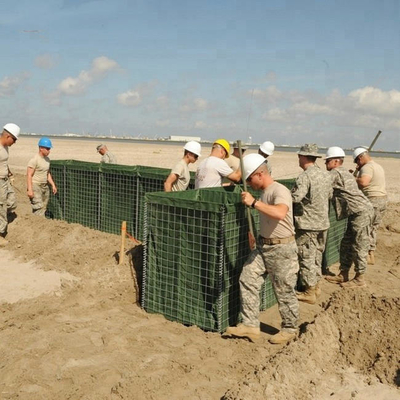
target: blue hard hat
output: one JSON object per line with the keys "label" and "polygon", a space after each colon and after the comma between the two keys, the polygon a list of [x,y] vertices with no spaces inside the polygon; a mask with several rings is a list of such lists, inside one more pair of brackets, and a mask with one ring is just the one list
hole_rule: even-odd
{"label": "blue hard hat", "polygon": [[40,147],[52,148],[52,143],[50,139],[46,137],[43,137],[39,140],[38,145]]}

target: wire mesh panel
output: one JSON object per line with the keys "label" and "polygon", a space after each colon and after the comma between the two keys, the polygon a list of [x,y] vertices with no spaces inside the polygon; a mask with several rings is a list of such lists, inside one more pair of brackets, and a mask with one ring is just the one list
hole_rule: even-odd
{"label": "wire mesh panel", "polygon": [[100,230],[109,233],[119,234],[121,229],[121,221],[127,221],[127,231],[133,235],[136,235],[136,227],[137,213],[136,206],[138,195],[137,191],[138,183],[137,167],[121,166],[113,164],[100,164]]}
{"label": "wire mesh panel", "polygon": [[99,165],[87,162],[74,161],[65,165],[65,191],[66,189],[65,204],[64,219],[69,222],[75,223],[79,223],[85,226],[96,229],[100,229],[100,200],[99,196],[100,192],[100,183]]}
{"label": "wire mesh panel", "polygon": [[143,235],[144,197],[146,193],[156,192],[164,190],[164,182],[170,173],[169,169],[158,168],[154,167],[142,166],[137,166],[137,187],[136,210],[136,224],[135,228],[136,236],[139,240],[143,240]]}
{"label": "wire mesh panel", "polygon": [[57,195],[50,195],[49,201],[46,212],[46,217],[54,219],[64,219],[64,202],[66,194],[65,187],[65,162],[52,161],[50,171],[53,179],[56,184],[57,188]]}
{"label": "wire mesh panel", "polygon": [[160,313],[169,319],[190,325],[196,325],[206,330],[223,332],[229,325],[237,323],[240,309],[239,278],[244,263],[250,251],[248,244],[248,223],[238,188],[214,188],[170,193],[155,193],[146,195],[146,205],[147,211],[144,224],[146,233],[142,306],[149,312]]}
{"label": "wire mesh panel", "polygon": [[330,203],[329,216],[330,223],[330,227],[327,233],[327,238],[325,250],[323,257],[323,266],[328,267],[339,261],[340,257],[340,244],[346,230],[347,226],[347,218],[342,220],[337,220],[335,211],[332,203]]}

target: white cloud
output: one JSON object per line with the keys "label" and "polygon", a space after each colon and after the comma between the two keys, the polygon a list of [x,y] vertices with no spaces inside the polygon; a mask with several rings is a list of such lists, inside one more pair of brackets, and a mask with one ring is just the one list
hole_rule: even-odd
{"label": "white cloud", "polygon": [[308,101],[303,101],[293,105],[293,106],[289,109],[295,113],[318,116],[319,115],[336,115],[340,112],[326,105],[324,105],[312,103]]}
{"label": "white cloud", "polygon": [[208,101],[202,98],[193,98],[195,99],[190,99],[185,101],[183,105],[180,107],[180,111],[185,113],[203,111],[209,108],[209,104]]}
{"label": "white cloud", "polygon": [[139,105],[142,101],[142,100],[141,96],[139,92],[134,90],[128,90],[127,92],[121,93],[117,95],[117,100],[119,104],[130,107],[134,107]]}
{"label": "white cloud", "polygon": [[56,61],[52,55],[48,54],[44,54],[37,56],[34,61],[35,65],[39,68],[45,69],[49,69],[53,68],[56,64]]}
{"label": "white cloud", "polygon": [[283,98],[283,93],[275,86],[270,86],[265,89],[261,89],[255,88],[254,91],[250,91],[249,93],[251,94],[253,92],[254,99],[261,100],[259,101],[266,102],[274,103],[277,101]]}
{"label": "white cloud", "polygon": [[59,84],[57,88],[58,93],[64,95],[78,95],[84,93],[90,85],[97,81],[104,78],[108,73],[119,68],[118,64],[115,61],[104,56],[96,58],[92,61],[92,65],[90,71],[82,70],[77,77],[68,77],[63,80]]}
{"label": "white cloud", "polygon": [[[144,98],[151,96],[154,89],[158,83],[155,79],[154,81],[146,82],[139,84],[136,88],[130,89],[124,92],[117,95],[117,102],[122,105],[129,107],[135,107],[142,103]],[[168,98],[161,98],[159,104],[158,101],[156,105],[158,108],[161,103],[167,103]],[[147,108],[150,111],[154,109],[154,105],[148,105]]]}
{"label": "white cloud", "polygon": [[262,115],[262,119],[269,121],[284,121],[288,119],[288,114],[286,110],[283,110],[277,107],[275,107],[268,110]]}
{"label": "white cloud", "polygon": [[26,72],[25,72],[12,76],[5,76],[0,82],[0,97],[6,97],[14,95],[19,87],[29,78],[29,74]]}
{"label": "white cloud", "polygon": [[380,89],[368,86],[360,89],[355,90],[349,93],[349,98],[353,100],[355,109],[385,115],[397,115],[400,111],[400,91],[392,90],[385,92]]}

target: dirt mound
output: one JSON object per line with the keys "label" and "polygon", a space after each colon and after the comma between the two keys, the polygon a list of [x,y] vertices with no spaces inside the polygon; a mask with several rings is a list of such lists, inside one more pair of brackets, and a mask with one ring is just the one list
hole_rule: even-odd
{"label": "dirt mound", "polygon": [[[339,396],[344,395],[343,390],[346,386],[346,378],[357,373],[359,382],[359,391],[351,389],[352,397],[363,390],[361,386],[377,386],[381,383],[400,386],[398,371],[400,356],[400,348],[398,342],[398,326],[400,319],[400,298],[377,298],[365,292],[349,292],[342,290],[334,294],[322,313],[313,322],[303,327],[305,331],[300,338],[266,361],[235,388],[227,392],[223,399],[260,399],[267,398],[286,399],[295,398],[299,400],[329,397],[333,399],[336,391]],[[343,375],[342,381],[343,387],[339,391],[335,382],[338,373]],[[387,392],[400,397],[400,393],[394,389],[388,389],[382,385]]]}

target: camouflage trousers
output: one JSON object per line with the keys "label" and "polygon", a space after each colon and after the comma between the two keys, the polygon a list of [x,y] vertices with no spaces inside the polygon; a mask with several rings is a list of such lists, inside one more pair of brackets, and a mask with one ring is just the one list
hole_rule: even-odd
{"label": "camouflage trousers", "polygon": [[299,273],[301,282],[307,287],[314,287],[318,283],[322,276],[322,259],[327,237],[327,230],[321,231],[296,230],[296,241],[298,249],[299,263],[300,268]]}
{"label": "camouflage trousers", "polygon": [[377,234],[378,229],[382,222],[383,216],[387,206],[387,199],[386,195],[381,197],[370,197],[369,199],[374,209],[374,214],[373,216],[369,234],[370,244],[369,250],[374,251],[376,250]]}
{"label": "camouflage trousers", "polygon": [[278,302],[278,306],[282,321],[281,326],[282,330],[293,333],[297,331],[299,315],[299,307],[297,298],[295,292],[295,287],[297,280],[297,274],[299,269],[298,262],[297,247],[295,241],[287,244],[271,245],[258,245],[256,249],[251,252],[243,268],[240,278],[241,312],[243,323],[248,326],[259,327],[260,290],[263,283],[268,274],[271,280],[274,291]]}
{"label": "camouflage trousers", "polygon": [[41,184],[33,183],[32,187],[34,196],[30,200],[32,206],[32,210],[35,215],[44,216],[47,208],[48,200],[49,202],[50,191],[49,187],[47,183]]}
{"label": "camouflage trousers", "polygon": [[369,247],[369,233],[372,217],[372,208],[352,215],[348,216],[348,222],[346,231],[340,245],[340,271],[349,271],[354,261],[354,263],[356,272],[362,274],[366,273],[367,263],[367,259]]}
{"label": "camouflage trousers", "polygon": [[8,185],[8,181],[3,179],[0,179],[0,233],[6,233],[7,229],[8,222],[7,217],[7,201]]}

